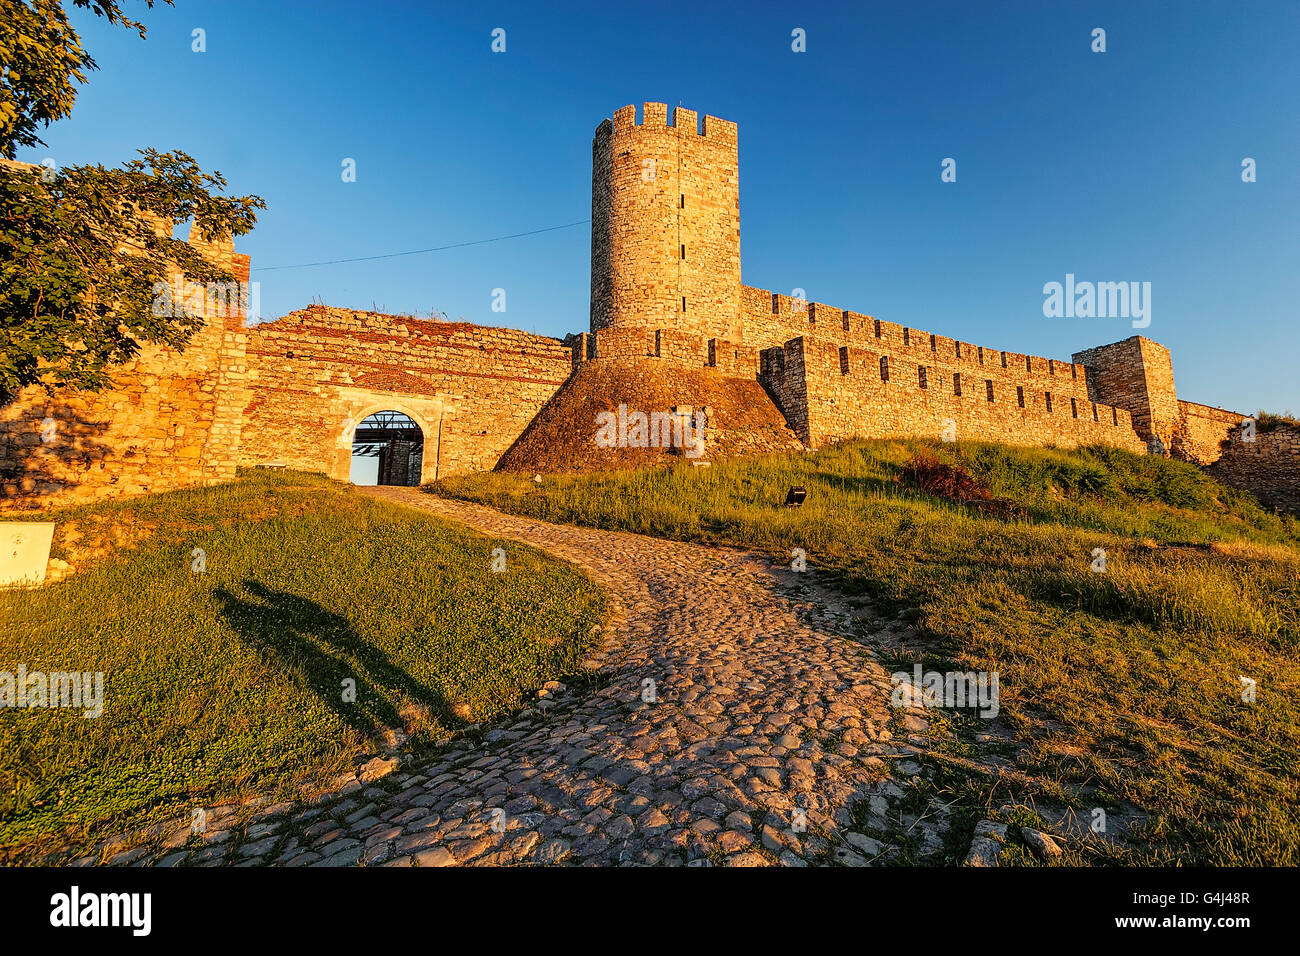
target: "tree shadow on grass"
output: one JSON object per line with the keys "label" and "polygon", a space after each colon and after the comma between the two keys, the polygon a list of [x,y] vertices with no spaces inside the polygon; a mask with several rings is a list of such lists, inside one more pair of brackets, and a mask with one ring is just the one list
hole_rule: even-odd
{"label": "tree shadow on grass", "polygon": [[[348,725],[365,734],[374,735],[386,728],[403,726],[404,721],[394,700],[413,702],[427,707],[432,715],[445,722],[452,719],[443,695],[418,681],[391,660],[386,653],[357,632],[346,617],[329,610],[311,599],[270,588],[256,580],[245,579],[242,583],[243,596],[221,588],[215,592],[223,616],[249,647],[282,664]],[[355,679],[355,702],[344,701],[345,679]]]}

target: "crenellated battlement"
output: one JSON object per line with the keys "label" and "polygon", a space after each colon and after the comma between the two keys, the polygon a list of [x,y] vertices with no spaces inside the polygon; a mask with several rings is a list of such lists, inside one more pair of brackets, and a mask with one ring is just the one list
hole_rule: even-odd
{"label": "crenellated battlement", "polygon": [[1129,411],[1089,399],[1084,391],[1057,388],[1053,382],[1043,389],[1001,377],[988,369],[971,374],[939,368],[887,350],[841,346],[822,340],[801,336],[761,352],[759,376],[806,443],[816,446],[853,437],[885,438],[889,437],[976,438],[1028,445],[1104,443],[1140,452],[1146,447],[1133,428]]}
{"label": "crenellated battlement", "polygon": [[702,121],[697,111],[679,106],[670,109],[666,104],[657,102],[646,102],[642,104],[639,122],[637,118],[637,106],[629,104],[614,111],[609,119],[602,121],[596,129],[595,136],[597,141],[608,138],[614,134],[629,134],[638,131],[655,131],[674,130],[679,135],[692,135],[733,145],[738,141],[738,124],[710,115],[705,114]]}

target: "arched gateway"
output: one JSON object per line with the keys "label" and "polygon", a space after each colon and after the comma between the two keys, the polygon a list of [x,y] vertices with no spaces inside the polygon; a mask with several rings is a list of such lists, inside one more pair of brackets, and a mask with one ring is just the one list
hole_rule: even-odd
{"label": "arched gateway", "polygon": [[419,424],[406,414],[393,410],[383,410],[367,416],[356,428],[353,437],[350,478],[353,484],[411,486],[420,485],[424,452],[424,436]]}

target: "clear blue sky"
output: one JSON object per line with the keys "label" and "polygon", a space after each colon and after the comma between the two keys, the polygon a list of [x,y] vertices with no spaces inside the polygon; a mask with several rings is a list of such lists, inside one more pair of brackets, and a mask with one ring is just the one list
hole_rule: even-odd
{"label": "clear blue sky", "polygon": [[[529,231],[590,217],[590,137],[601,119],[627,103],[676,102],[740,124],[743,281],[784,293],[802,287],[812,299],[988,346],[1056,357],[1135,334],[1127,319],[1045,319],[1042,286],[1073,272],[1080,280],[1152,282],[1152,323],[1142,333],[1172,348],[1179,397],[1242,411],[1300,409],[1295,368],[1300,345],[1300,2],[938,3],[746,3],[449,4],[312,0],[187,0],[154,11],[124,0],[150,27],[146,41],[81,13],[74,17],[98,65],[70,118],[46,130],[47,149],[23,151],[23,160],[117,165],[143,146],[183,149],[269,204],[256,231],[239,242],[262,286],[262,314],[275,317],[319,299],[336,306],[429,312],[559,336],[588,327],[590,234],[586,225],[521,239],[384,261],[268,271],[268,267],[403,251]],[[1107,53],[1090,52],[1092,28],[1107,30]],[[957,183],[939,181],[944,157],[957,159]],[[1241,182],[1242,158],[1256,159],[1258,182]],[[492,54],[490,32],[507,30],[507,53]],[[806,29],[807,53],[791,52],[791,30]],[[506,289],[507,312],[491,312],[492,289]],[[341,182],[341,160],[357,162],[357,183]],[[206,30],[207,53],[190,52],[195,27]]]}

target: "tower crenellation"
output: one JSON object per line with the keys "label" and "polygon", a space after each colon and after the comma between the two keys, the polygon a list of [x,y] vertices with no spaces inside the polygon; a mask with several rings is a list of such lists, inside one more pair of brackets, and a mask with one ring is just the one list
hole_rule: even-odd
{"label": "tower crenellation", "polygon": [[593,142],[591,332],[597,333],[597,355],[686,357],[695,344],[710,339],[740,339],[739,169],[736,124],[706,115],[701,131],[697,112],[679,107],[670,112],[664,103],[645,103],[639,124],[634,106],[623,106],[597,128]]}

